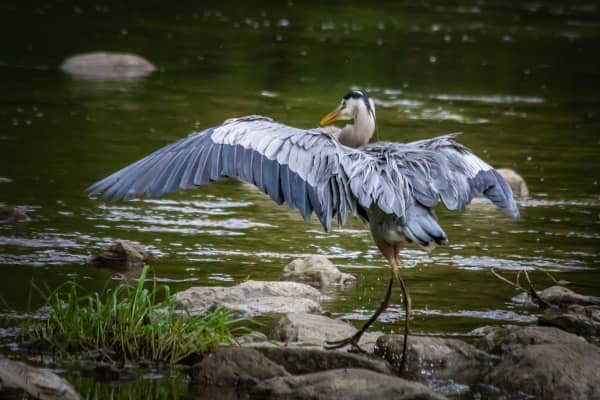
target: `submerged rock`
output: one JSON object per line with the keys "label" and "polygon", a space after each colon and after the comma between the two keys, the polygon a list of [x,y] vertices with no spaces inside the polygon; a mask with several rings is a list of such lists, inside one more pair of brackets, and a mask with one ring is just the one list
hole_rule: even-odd
{"label": "submerged rock", "polygon": [[347,400],[412,399],[426,400],[431,399],[444,399],[420,383],[408,381],[404,379],[361,369],[336,369],[309,374],[277,377],[261,382],[251,392],[252,398],[299,400],[303,399],[322,400],[334,400],[343,399]]}
{"label": "submerged rock", "polygon": [[[493,359],[484,352],[469,344],[459,339],[450,339],[438,337],[420,336],[409,336],[406,359],[407,373],[411,376],[419,378],[450,378],[462,380],[469,380],[481,373],[482,368],[488,366]],[[393,365],[399,365],[401,360],[404,340],[403,335],[386,335],[379,338],[376,345],[375,353],[383,357]]]}
{"label": "submerged rock", "polygon": [[600,398],[600,349],[579,337],[552,327],[503,327],[494,329],[479,342],[480,347],[495,354],[500,357],[500,362],[484,377],[487,382],[514,393],[523,392],[536,398],[553,399],[571,399]]}
{"label": "submerged rock", "polygon": [[85,78],[112,79],[125,79],[145,76],[156,70],[155,66],[147,60],[140,56],[128,53],[108,52],[92,52],[74,55],[68,58],[61,64],[60,68],[66,73]]}
{"label": "submerged rock", "polygon": [[213,286],[209,287],[193,287],[175,294],[173,298],[188,308],[191,313],[198,314],[203,314],[219,306],[224,306],[232,310],[238,311],[248,316],[253,316],[268,313],[313,312],[319,312],[322,295],[318,290],[308,285],[294,282],[277,282],[247,281],[236,286],[230,287]]}
{"label": "submerged rock", "polygon": [[[345,322],[323,316],[303,313],[289,313],[278,321],[270,335],[270,339],[286,342],[300,342],[306,344],[312,344],[321,346],[327,341],[333,341],[348,338],[358,330],[351,325]],[[366,352],[373,352],[377,338],[383,334],[380,332],[366,332],[362,337],[359,344]]]}
{"label": "submerged rock", "polygon": [[23,222],[29,220],[26,210],[21,207],[0,206],[0,224],[14,224],[19,222]]}
{"label": "submerged rock", "polygon": [[47,369],[33,367],[21,362],[16,361],[0,356],[0,397],[4,398],[2,393],[4,388],[18,389],[24,391],[34,398],[44,400],[73,400],[80,399],[79,395],[71,385],[64,379]]}
{"label": "submerged rock", "polygon": [[324,256],[318,255],[312,255],[304,258],[294,260],[285,267],[282,276],[282,280],[295,281],[305,283],[319,289],[339,285],[345,286],[354,284],[355,276],[345,273],[343,273]]}
{"label": "submerged rock", "polygon": [[148,253],[142,245],[138,243],[126,240],[120,240],[97,256],[93,258],[92,262],[96,265],[101,267],[130,268],[142,267],[148,258]]}
{"label": "submerged rock", "polygon": [[514,170],[506,168],[497,169],[497,171],[505,180],[511,188],[515,197],[524,197],[529,196],[529,190],[524,178],[514,171]]}

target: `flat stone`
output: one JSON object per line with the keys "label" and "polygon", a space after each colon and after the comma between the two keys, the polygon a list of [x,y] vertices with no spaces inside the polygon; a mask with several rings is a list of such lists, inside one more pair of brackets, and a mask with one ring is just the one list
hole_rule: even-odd
{"label": "flat stone", "polygon": [[260,343],[247,344],[252,348],[260,352],[266,357],[276,363],[283,366],[287,371],[293,374],[303,374],[342,368],[360,368],[391,375],[392,371],[386,361],[372,355],[353,353],[337,350],[326,350],[320,346],[308,346],[303,344],[275,345],[272,342],[268,346]]}
{"label": "flat stone", "polygon": [[103,267],[122,268],[138,268],[144,265],[148,258],[148,254],[145,248],[141,244],[127,240],[119,240],[109,248],[105,250],[100,254],[93,258],[92,262],[97,266]]}
{"label": "flat stone", "polygon": [[566,331],[583,337],[592,343],[600,346],[600,306],[596,305],[591,305],[585,306],[578,304],[573,304],[564,309],[547,309],[544,313],[538,320],[538,324],[544,326],[554,326]]}
{"label": "flat stone", "polygon": [[[406,370],[409,376],[421,379],[428,378],[453,378],[469,380],[478,375],[483,367],[491,364],[492,358],[484,352],[469,344],[459,339],[450,339],[438,337],[420,336],[409,336],[406,358]],[[377,341],[375,353],[383,357],[393,365],[398,366],[401,360],[404,340],[403,335],[386,335],[380,337]]]}
{"label": "flat stone", "polygon": [[[289,313],[280,319],[276,324],[270,335],[271,339],[283,342],[298,342],[323,346],[326,341],[333,341],[348,338],[358,330],[348,323],[336,319],[332,319],[324,316],[302,313]],[[366,332],[362,337],[359,344],[365,351],[372,353],[375,347],[375,343],[382,332]],[[350,349],[349,345],[341,349]]]}
{"label": "flat stone", "polygon": [[298,400],[310,399],[315,400],[359,400],[417,399],[422,400],[433,399],[443,399],[444,397],[433,392],[425,386],[419,383],[406,380],[401,378],[362,369],[336,369],[309,374],[273,378],[262,382],[250,391],[251,398]]}
{"label": "flat stone", "polygon": [[220,305],[248,316],[254,316],[267,313],[312,312],[320,312],[320,301],[323,297],[318,290],[308,285],[295,282],[261,281],[246,281],[236,286],[230,287],[215,286],[205,287],[195,287],[189,288],[174,295],[175,300],[187,307],[188,311],[194,314],[204,314]]}
{"label": "flat stone", "polygon": [[523,177],[511,169],[505,168],[497,169],[497,171],[505,180],[511,188],[515,197],[524,197],[529,196],[529,190],[527,185]]}
{"label": "flat stone", "polygon": [[74,400],[81,399],[79,395],[71,385],[64,379],[48,369],[34,367],[22,362],[16,361],[0,356],[0,396],[2,396],[2,388],[8,388],[21,390],[27,393],[34,398],[44,400]]}
{"label": "flat stone", "polygon": [[84,78],[117,79],[125,79],[145,76],[156,70],[156,67],[146,59],[138,55],[128,53],[108,52],[93,52],[74,55],[64,60],[60,67],[66,73]]}
{"label": "flat stone", "polygon": [[319,289],[334,286],[345,286],[352,285],[355,281],[355,276],[345,273],[343,273],[325,257],[320,255],[312,255],[304,258],[294,260],[285,267],[282,276],[282,280],[293,281],[305,283]]}

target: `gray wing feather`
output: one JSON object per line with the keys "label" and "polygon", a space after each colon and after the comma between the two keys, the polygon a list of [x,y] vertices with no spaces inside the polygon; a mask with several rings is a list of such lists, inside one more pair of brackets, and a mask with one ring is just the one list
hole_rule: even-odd
{"label": "gray wing feather", "polygon": [[407,144],[379,143],[354,149],[343,146],[329,135],[318,130],[302,130],[277,123],[265,117],[251,116],[226,121],[223,125],[191,135],[175,143],[166,146],[89,187],[90,194],[113,200],[130,199],[139,195],[156,196],[166,193],[194,187],[228,177],[238,177],[255,185],[279,204],[285,203],[298,210],[307,220],[314,211],[325,229],[329,231],[334,217],[343,225],[349,214],[356,214],[359,207],[367,209],[375,205],[385,213],[394,215],[406,224],[410,216],[425,222],[413,229],[434,238],[444,234],[432,218],[423,218],[423,206],[427,211],[441,200],[449,209],[462,209],[480,190],[510,215],[516,217],[518,213],[510,189],[495,171],[450,137],[444,137]]}
{"label": "gray wing feather", "polygon": [[[366,153],[379,158],[381,162],[386,161],[386,165],[379,174],[383,177],[385,171],[390,171],[392,175],[402,188],[397,195],[405,210],[415,202],[427,208],[432,208],[441,200],[449,210],[462,210],[477,194],[482,193],[510,217],[519,218],[519,213],[510,188],[496,170],[473,154],[469,149],[454,140],[453,134],[405,144],[393,143],[377,143],[360,148]],[[383,189],[389,185],[382,185]]]}

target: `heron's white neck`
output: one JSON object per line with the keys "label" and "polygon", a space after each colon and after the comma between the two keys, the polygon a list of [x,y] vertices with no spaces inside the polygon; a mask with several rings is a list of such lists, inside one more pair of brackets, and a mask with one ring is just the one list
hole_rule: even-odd
{"label": "heron's white neck", "polygon": [[339,142],[348,147],[356,148],[367,144],[373,135],[375,128],[375,121],[374,119],[367,109],[364,103],[361,102],[357,104],[354,114],[354,125],[349,124],[342,128],[338,136]]}

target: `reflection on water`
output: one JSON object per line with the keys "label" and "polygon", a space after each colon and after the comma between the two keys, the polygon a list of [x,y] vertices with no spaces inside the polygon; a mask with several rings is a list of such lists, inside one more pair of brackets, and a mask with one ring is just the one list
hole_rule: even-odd
{"label": "reflection on water", "polygon": [[[116,205],[87,199],[84,189],[96,180],[180,137],[239,115],[264,114],[291,125],[313,128],[349,88],[367,88],[377,104],[377,140],[410,141],[450,132],[462,132],[458,139],[495,166],[513,168],[527,179],[532,196],[519,201],[523,219],[511,222],[481,200],[461,214],[437,211],[451,243],[430,253],[409,246],[401,252],[404,274],[413,295],[415,311],[412,325],[417,332],[444,335],[469,335],[484,324],[530,323],[537,315],[510,302],[515,290],[490,275],[493,267],[508,276],[522,269],[546,268],[576,291],[597,295],[600,288],[600,155],[599,70],[600,6],[584,0],[560,3],[490,1],[458,4],[434,1],[422,5],[403,1],[382,5],[348,2],[310,7],[286,1],[266,5],[184,1],[168,5],[106,2],[92,5],[53,1],[30,5],[3,3],[0,7],[0,29],[6,42],[0,60],[0,202],[26,207],[32,221],[14,226],[0,226],[0,296],[19,312],[27,310],[27,288],[31,279],[55,287],[73,276],[89,290],[97,290],[111,273],[90,266],[92,256],[119,238],[139,241],[148,248],[157,281],[168,283],[175,292],[193,285],[234,285],[246,279],[279,279],[282,268],[291,258],[321,253],[358,278],[354,288],[337,292],[323,306],[329,313],[360,322],[380,304],[389,273],[364,224],[357,220],[326,235],[315,220],[305,224],[294,210],[274,205],[267,197],[236,181],[221,182],[198,190]],[[159,70],[146,79],[126,82],[86,81],[68,78],[57,69],[63,58],[82,50],[115,49],[139,53],[154,62]],[[397,306],[389,310],[375,329],[394,330],[402,309]],[[545,274],[532,272],[535,285],[540,288],[552,283]],[[0,334],[12,335],[10,326]]]}

